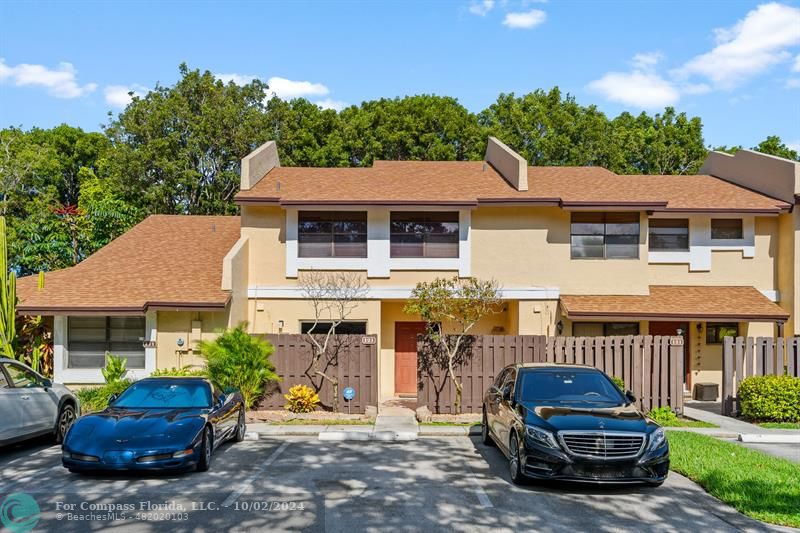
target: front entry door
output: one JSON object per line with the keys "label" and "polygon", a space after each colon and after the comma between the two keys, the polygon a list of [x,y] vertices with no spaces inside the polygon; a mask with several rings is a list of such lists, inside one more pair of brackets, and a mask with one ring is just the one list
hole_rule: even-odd
{"label": "front entry door", "polygon": [[661,322],[651,321],[649,324],[649,334],[655,336],[677,336],[680,328],[684,341],[683,351],[684,353],[684,381],[686,390],[691,390],[691,377],[689,341],[689,324],[678,322]]}
{"label": "front entry door", "polygon": [[396,322],[395,333],[395,394],[416,395],[417,391],[417,336],[425,333],[425,322]]}

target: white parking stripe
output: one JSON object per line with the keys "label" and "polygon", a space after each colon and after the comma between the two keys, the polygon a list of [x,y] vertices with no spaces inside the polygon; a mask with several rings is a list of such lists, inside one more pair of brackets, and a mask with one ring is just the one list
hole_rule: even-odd
{"label": "white parking stripe", "polygon": [[262,471],[271,465],[277,458],[288,446],[289,442],[285,440],[245,481],[240,484],[236,491],[232,492],[223,503],[223,507],[228,507],[234,503],[252,484]]}
{"label": "white parking stripe", "polygon": [[483,489],[479,481],[472,470],[470,469],[470,474],[469,478],[475,489],[474,491],[482,507],[487,508],[494,507],[491,501],[486,493]]}

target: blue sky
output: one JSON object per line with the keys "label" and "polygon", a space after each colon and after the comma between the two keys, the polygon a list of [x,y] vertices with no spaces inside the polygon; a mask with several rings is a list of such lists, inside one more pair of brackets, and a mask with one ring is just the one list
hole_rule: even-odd
{"label": "blue sky", "polygon": [[244,80],[253,75],[269,81],[279,97],[303,96],[324,106],[337,107],[376,98],[428,93],[455,96],[473,112],[491,104],[501,92],[523,93],[557,85],[584,104],[594,103],[612,117],[624,110],[655,112],[667,105],[703,118],[706,143],[750,146],[773,133],[800,149],[800,0],[773,3],[731,0],[688,2],[529,0],[459,0],[384,2],[179,2],[4,2],[0,6],[0,126],[49,127],[64,122],[95,131],[125,102],[127,90],[145,91],[157,83],[174,84],[181,61],[231,79]]}

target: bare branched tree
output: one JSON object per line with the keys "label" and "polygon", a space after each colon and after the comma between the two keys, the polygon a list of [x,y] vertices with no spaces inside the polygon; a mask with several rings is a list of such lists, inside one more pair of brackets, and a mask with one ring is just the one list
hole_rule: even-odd
{"label": "bare branched tree", "polygon": [[496,281],[454,277],[447,279],[438,278],[430,282],[418,282],[403,310],[409,314],[419,314],[427,325],[427,337],[441,349],[433,352],[433,363],[443,367],[455,387],[454,412],[460,415],[463,384],[457,379],[455,368],[465,363],[465,357],[471,356],[471,352],[462,349],[472,330],[481,319],[499,311],[501,305],[500,288]]}
{"label": "bare branched tree", "polygon": [[353,340],[349,336],[337,335],[337,328],[350,317],[361,301],[366,297],[368,286],[365,278],[357,272],[321,272],[312,270],[300,274],[298,281],[303,297],[312,306],[314,321],[306,335],[312,347],[312,359],[306,372],[318,392],[325,381],[331,384],[333,393],[332,410],[338,412],[339,382],[332,370],[338,367],[340,354],[345,353]]}

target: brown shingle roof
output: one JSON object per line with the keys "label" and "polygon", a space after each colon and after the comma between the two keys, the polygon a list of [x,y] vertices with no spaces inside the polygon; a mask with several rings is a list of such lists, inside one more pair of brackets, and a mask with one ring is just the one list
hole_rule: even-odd
{"label": "brown shingle roof", "polygon": [[46,273],[44,290],[37,290],[37,276],[27,276],[18,281],[19,312],[25,314],[50,314],[58,312],[141,312],[150,307],[197,308],[225,308],[230,294],[221,288],[223,258],[241,235],[239,217],[229,216],[182,216],[152,215],[74,267]]}
{"label": "brown shingle roof", "polygon": [[572,319],[605,317],[614,318],[647,319],[681,319],[779,321],[788,319],[789,314],[779,306],[771,301],[755,288],[747,286],[650,286],[649,295],[561,295],[561,304],[568,317]]}
{"label": "brown shingle roof", "polygon": [[645,175],[641,176],[619,175],[600,167],[528,167],[528,191],[517,191],[492,166],[480,161],[376,161],[372,168],[353,168],[275,167],[252,188],[238,193],[236,198],[239,203],[258,202],[279,203],[283,205],[322,204],[446,204],[475,205],[479,203],[534,202],[572,207],[629,206],[633,208],[664,210],[776,212],[791,208],[788,204],[709,175],[674,176]]}

